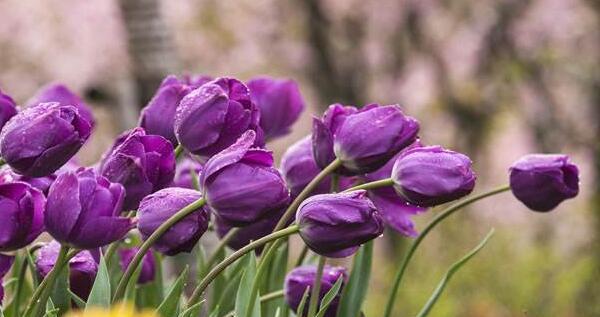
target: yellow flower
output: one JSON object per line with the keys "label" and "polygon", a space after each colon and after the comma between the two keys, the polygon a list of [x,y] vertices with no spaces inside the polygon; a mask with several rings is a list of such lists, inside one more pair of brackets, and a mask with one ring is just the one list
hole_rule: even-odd
{"label": "yellow flower", "polygon": [[69,313],[66,317],[157,317],[157,314],[147,310],[142,312],[136,312],[134,306],[127,304],[118,304],[109,310],[101,308],[95,308],[89,309],[85,311],[82,310]]}

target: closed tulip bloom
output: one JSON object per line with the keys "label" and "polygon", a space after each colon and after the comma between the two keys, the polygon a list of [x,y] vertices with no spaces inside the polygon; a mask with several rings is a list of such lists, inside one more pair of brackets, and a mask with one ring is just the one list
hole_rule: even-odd
{"label": "closed tulip bloom", "polygon": [[213,157],[205,165],[200,179],[207,203],[218,216],[232,225],[237,226],[244,226],[253,223],[278,211],[289,203],[289,192],[280,174],[273,166],[273,156],[271,152],[263,149],[251,148],[255,141],[255,131],[249,130],[241,136],[237,142]]}
{"label": "closed tulip bloom", "polygon": [[[359,111],[356,107],[350,106],[345,106],[341,104],[333,104],[326,110],[321,118],[313,117],[312,136],[312,141],[313,153],[317,166],[321,169],[326,167],[335,160],[334,145],[334,137],[342,124],[349,115],[356,113]],[[370,105],[364,108],[370,108]]]}
{"label": "closed tulip bloom", "polygon": [[0,137],[0,150],[2,157],[16,173],[32,177],[41,177],[49,175],[57,170],[73,157],[90,136],[91,128],[88,122],[80,116],[79,112],[72,106],[66,106],[56,103],[45,103],[31,108],[27,108],[10,119],[3,128]]}
{"label": "closed tulip bloom", "polygon": [[121,183],[125,188],[124,210],[132,210],[137,208],[141,199],[147,195],[171,184],[175,173],[175,157],[172,144],[162,136],[146,134],[144,129],[139,127],[126,132],[118,137],[112,148],[104,157],[100,166],[100,173],[112,182]]}
{"label": "closed tulip bloom", "polygon": [[[403,197],[397,194],[392,186],[385,187],[368,190],[368,196],[374,203],[386,224],[394,230],[408,237],[415,237],[418,235],[411,217],[418,214],[426,211],[428,209],[417,206],[410,203]],[[413,148],[422,147],[418,140],[386,163],[383,167],[376,171],[363,176],[364,182],[370,182],[391,178],[393,166],[397,158],[403,154],[404,152]]]}
{"label": "closed tulip bloom", "polygon": [[67,172],[59,175],[50,188],[46,206],[45,223],[46,229],[51,236],[58,241],[82,249],[89,249],[101,247],[120,239],[133,227],[132,220],[128,218],[119,216],[122,209],[122,204],[125,194],[123,186],[117,183],[112,183],[102,176],[98,175],[91,169],[81,169],[76,172]]}
{"label": "closed tulip bloom", "polygon": [[381,167],[400,151],[415,141],[419,128],[419,124],[414,118],[404,115],[398,105],[378,106],[371,105],[368,109],[350,115],[343,121],[334,137],[334,148],[335,156],[340,159],[344,168],[341,173],[356,175],[375,171]]}
{"label": "closed tulip bloom", "polygon": [[396,191],[413,204],[424,207],[429,207],[452,201],[463,197],[471,193],[475,185],[476,176],[472,169],[472,162],[466,155],[445,149],[439,146],[428,146],[409,150],[404,153],[395,161],[392,172],[392,177]]}
{"label": "closed tulip bloom", "polygon": [[177,164],[175,176],[172,185],[174,187],[178,187],[192,189],[196,189],[194,183],[194,174],[199,179],[203,168],[201,164],[193,159],[185,157],[181,162]]}
{"label": "closed tulip bloom", "polygon": [[[141,267],[137,284],[145,284],[153,281],[155,277],[155,267],[156,265],[153,253],[149,250],[143,257],[141,263]],[[125,271],[133,259],[136,254],[139,250],[139,248],[135,247],[133,248],[123,249],[119,250],[120,260],[120,264],[123,271]]]}
{"label": "closed tulip bloom", "polygon": [[304,102],[297,84],[292,80],[271,78],[263,76],[252,79],[248,83],[252,100],[260,110],[260,126],[264,132],[265,139],[269,140],[286,135],[290,132],[290,127],[296,122],[304,108]]}
{"label": "closed tulip bloom", "polygon": [[[84,300],[87,300],[95,280],[98,269],[98,265],[90,251],[84,250],[77,253],[73,258],[69,260],[69,287],[71,291]],[[39,250],[36,257],[35,264],[38,275],[43,278],[51,271],[55,264],[60,250],[60,245],[57,241],[52,241]]]}
{"label": "closed tulip bloom", "polygon": [[6,274],[7,274],[11,267],[14,262],[14,258],[15,257],[2,254],[0,254],[0,303],[1,303],[4,297],[4,290],[2,280]]}
{"label": "closed tulip bloom", "polygon": [[230,146],[247,130],[253,130],[258,131],[258,137],[255,145],[260,146],[264,145],[262,134],[259,124],[260,114],[258,108],[251,100],[248,88],[241,82],[232,78],[218,78],[192,91],[183,98],[177,108],[174,123],[175,133],[180,144],[188,151],[199,156],[205,161],[209,158]]}
{"label": "closed tulip bloom", "polygon": [[148,134],[159,135],[165,138],[175,145],[177,141],[174,130],[174,121],[176,109],[183,97],[191,91],[191,87],[186,84],[179,81],[176,77],[171,75],[164,79],[160,86],[153,97],[142,111],[141,114],[139,124]]}
{"label": "closed tulip bloom", "polygon": [[366,191],[359,190],[354,192],[315,195],[307,199],[299,206],[296,216],[296,222],[299,227],[299,234],[310,249],[319,254],[324,256],[337,258],[346,257],[356,252],[359,246],[381,235],[384,229],[383,221],[374,204],[366,196]]}
{"label": "closed tulip bloom", "polygon": [[56,83],[52,83],[41,88],[32,99],[27,102],[27,107],[33,107],[43,103],[56,102],[62,105],[68,105],[76,107],[81,117],[87,121],[92,129],[95,125],[95,120],[92,112],[88,105],[85,104],[82,99],[63,84]]}
{"label": "closed tulip bloom", "polygon": [[[299,315],[297,311],[303,296],[307,289],[313,288],[317,275],[317,267],[314,265],[306,265],[295,268],[286,275],[284,286],[284,292],[286,303]],[[347,275],[345,267],[333,267],[325,264],[323,272],[319,294],[318,307],[326,293],[330,290],[340,277],[343,279],[342,286],[332,301],[323,317],[335,317],[344,285],[347,281]],[[309,303],[311,294],[309,289],[307,299],[304,303]],[[308,312],[308,305],[306,304],[302,316]]]}
{"label": "closed tulip bloom", "polygon": [[23,182],[10,183],[0,184],[0,251],[4,252],[17,250],[26,246],[35,240],[44,231],[44,213],[46,200],[42,192]]}
{"label": "closed tulip bloom", "polygon": [[510,169],[510,186],[515,197],[525,204],[529,208],[535,211],[546,212],[552,210],[563,201],[567,199],[574,198],[579,193],[579,172],[577,166],[573,164],[567,155],[557,154],[531,154],[523,157],[514,163]]}
{"label": "closed tulip bloom", "polygon": [[[237,250],[245,246],[252,241],[255,241],[271,233],[274,229],[283,214],[283,208],[281,211],[268,216],[246,226],[239,228],[233,236],[228,240],[227,244],[232,250]],[[215,220],[216,232],[221,239],[234,227],[217,216]],[[261,251],[262,247],[256,250]]]}
{"label": "closed tulip bloom", "polygon": [[[138,228],[144,240],[145,240],[161,225],[168,219],[183,208],[201,198],[201,193],[194,190],[173,187],[160,190],[144,198],[140,204],[138,215]],[[204,207],[197,209],[173,226],[154,243],[153,248],[162,253],[171,256],[183,252],[191,252],[194,247],[200,238],[208,228],[209,218],[209,214]]]}
{"label": "closed tulip bloom", "polygon": [[1,130],[8,120],[17,114],[18,110],[17,112],[16,104],[13,99],[9,96],[5,94],[0,90],[0,130]]}

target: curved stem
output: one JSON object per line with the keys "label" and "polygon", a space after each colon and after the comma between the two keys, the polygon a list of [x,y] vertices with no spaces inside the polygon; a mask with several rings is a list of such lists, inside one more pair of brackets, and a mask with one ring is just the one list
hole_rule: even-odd
{"label": "curved stem", "polygon": [[155,242],[167,231],[181,220],[203,206],[205,203],[205,198],[201,198],[186,206],[177,212],[156,229],[142,244],[127,268],[120,280],[117,287],[112,301],[115,302],[120,299],[121,299],[130,280],[134,272],[140,263],[146,253]]}
{"label": "curved stem", "polygon": [[0,167],[6,164],[6,162],[1,156],[0,159]]}
{"label": "curved stem", "polygon": [[174,150],[175,155],[175,159],[178,160],[184,152],[184,149],[182,145],[180,144],[178,144],[176,148]]}
{"label": "curved stem", "polygon": [[187,305],[189,307],[195,304],[211,282],[224,270],[242,256],[267,243],[290,235],[298,232],[299,230],[298,225],[294,225],[272,233],[268,235],[250,243],[233,253],[218,264],[206,275],[198,285],[189,299]]}
{"label": "curved stem", "polygon": [[388,179],[384,179],[366,183],[355,186],[345,190],[342,192],[348,192],[358,190],[366,190],[379,188],[384,187],[393,186],[393,182],[392,178],[386,178]]}
{"label": "curved stem", "polygon": [[415,251],[427,235],[441,222],[453,213],[470,204],[490,196],[492,196],[509,190],[511,186],[505,185],[489,191],[470,197],[452,205],[442,211],[431,221],[414,241],[411,245],[407,252],[395,277],[393,286],[388,298],[388,299],[383,317],[391,317],[395,299],[402,279],[405,271]]}
{"label": "curved stem", "polygon": [[206,263],[206,268],[209,269],[212,267],[217,258],[217,255],[225,248],[227,244],[235,235],[239,230],[239,228],[232,228],[219,242],[219,243]]}
{"label": "curved stem", "polygon": [[302,265],[308,253],[308,247],[305,243],[296,261],[294,267],[297,267]]}
{"label": "curved stem", "polygon": [[311,292],[308,310],[308,317],[314,317],[316,313],[320,295],[319,297],[321,287],[323,272],[326,259],[324,256],[320,256],[317,268],[317,273],[315,279]]}

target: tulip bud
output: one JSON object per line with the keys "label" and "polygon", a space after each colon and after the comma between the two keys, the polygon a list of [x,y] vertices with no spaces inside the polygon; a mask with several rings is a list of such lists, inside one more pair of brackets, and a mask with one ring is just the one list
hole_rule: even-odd
{"label": "tulip bud", "polygon": [[258,137],[255,145],[260,146],[264,145],[262,131],[259,127],[260,112],[251,100],[248,88],[241,82],[232,78],[220,78],[207,83],[192,91],[183,98],[177,108],[174,123],[175,133],[180,144],[188,151],[199,156],[205,160],[225,149],[232,144],[247,130],[254,130],[258,132]]}
{"label": "tulip bud", "polygon": [[145,129],[148,134],[159,135],[165,138],[175,145],[177,141],[174,130],[174,121],[176,109],[183,97],[191,91],[191,88],[186,84],[179,81],[176,77],[171,75],[164,79],[160,86],[153,97],[142,111],[140,117],[139,126]]}
{"label": "tulip bud", "polygon": [[288,134],[292,125],[299,117],[305,106],[297,84],[294,80],[277,79],[264,76],[252,79],[248,83],[252,100],[260,110],[260,126],[264,132],[266,141]]}
{"label": "tulip bud", "polygon": [[2,280],[6,274],[7,274],[11,267],[14,262],[14,258],[15,257],[2,254],[0,254],[0,303],[1,303],[4,297],[4,290]]}
{"label": "tulip bud", "polygon": [[[333,147],[334,137],[341,125],[349,115],[359,112],[357,108],[350,106],[344,106],[340,104],[333,104],[326,110],[321,118],[313,117],[312,137],[312,144],[315,161],[321,170],[326,167],[335,160],[335,155]],[[371,108],[368,106],[364,108]]]}
{"label": "tulip bud", "polygon": [[354,175],[372,172],[380,168],[400,151],[415,141],[419,128],[419,124],[414,118],[404,115],[398,105],[372,106],[357,113],[349,115],[341,124],[333,140],[335,156],[340,159],[344,168],[339,173]]}
{"label": "tulip bud", "polygon": [[579,189],[579,172],[577,166],[571,162],[568,156],[560,154],[531,154],[523,157],[514,163],[510,169],[510,186],[514,196],[522,202],[529,208],[535,211],[546,212],[552,210],[564,200],[577,196]]}
{"label": "tulip bud", "polygon": [[289,203],[289,192],[280,174],[273,166],[273,157],[271,152],[263,149],[251,148],[255,141],[255,131],[249,130],[241,136],[239,140],[228,148],[211,158],[205,165],[200,179],[207,203],[218,216],[232,225],[237,226],[244,226],[255,222],[262,218],[280,210]]}
{"label": "tulip bud", "polygon": [[[165,188],[145,197],[140,203],[138,215],[139,219],[138,224],[138,228],[144,240],[145,240],[161,225],[168,219],[180,210],[188,205],[201,198],[201,193],[194,190],[172,187],[174,188]],[[209,221],[209,214],[203,206],[185,217],[173,226],[154,243],[153,248],[160,252],[170,256],[183,252],[190,252],[207,229]]]}
{"label": "tulip bud", "polygon": [[[69,287],[71,291],[84,300],[87,300],[95,280],[98,269],[98,264],[90,252],[91,251],[83,250],[69,260]],[[53,241],[41,248],[38,252],[35,264],[37,272],[40,278],[44,278],[53,268],[57,260],[60,248],[60,243]]]}
{"label": "tulip bud", "polygon": [[0,131],[7,121],[18,113],[17,112],[16,104],[13,99],[9,96],[5,94],[0,91]]}
{"label": "tulip bud", "polygon": [[110,151],[103,157],[100,168],[100,173],[112,182],[123,184],[126,192],[124,204],[124,210],[132,210],[137,208],[141,199],[147,195],[171,184],[175,171],[175,157],[172,144],[162,136],[154,135],[146,135],[144,129],[139,127],[124,133],[118,137]]}
{"label": "tulip bud", "polygon": [[59,175],[50,188],[46,206],[45,223],[46,229],[51,236],[60,242],[68,244],[81,249],[88,249],[101,247],[120,239],[133,227],[131,218],[119,217],[125,193],[122,185],[109,182],[105,177],[98,175],[91,169],[82,169],[75,172],[67,172]]}
{"label": "tulip bud", "polygon": [[[140,284],[145,284],[153,281],[155,277],[155,267],[156,265],[153,253],[149,250],[143,257],[141,263],[141,267],[139,277],[137,283]],[[119,250],[120,258],[120,263],[123,273],[127,268],[133,259],[136,254],[139,250],[139,248],[135,247],[134,248],[124,249]]]}
{"label": "tulip bud", "polygon": [[53,173],[72,158],[90,136],[91,128],[88,122],[80,116],[76,108],[55,103],[45,103],[31,108],[27,108],[10,119],[0,133],[0,150],[2,157],[16,173],[32,177],[42,177]]}
{"label": "tulip bud", "polygon": [[35,240],[44,231],[44,211],[46,200],[42,193],[28,184],[23,182],[10,183],[0,184],[0,223],[1,227],[0,232],[0,252],[13,251],[26,246]]}
{"label": "tulip bud", "polygon": [[[317,267],[313,265],[306,265],[295,268],[286,275],[284,286],[284,293],[286,302],[294,311],[297,315],[306,315],[308,311],[308,305],[304,305],[304,312],[298,313],[297,311],[303,296],[307,289],[312,288],[317,276]],[[347,275],[345,267],[333,267],[325,264],[323,271],[320,288],[318,306],[320,306],[321,301],[327,292],[329,291],[341,276],[343,279],[342,286],[330,304],[324,316],[325,317],[335,317],[344,285],[347,281]],[[311,293],[309,292],[305,303],[309,303]]]}
{"label": "tulip bud", "polygon": [[92,129],[95,125],[95,120],[92,112],[88,105],[85,104],[82,99],[64,85],[62,84],[54,83],[43,87],[38,91],[34,97],[27,102],[27,107],[34,107],[40,104],[45,103],[56,102],[62,105],[75,107],[78,111],[80,116],[87,121]]}
{"label": "tulip bud", "polygon": [[193,182],[194,174],[199,178],[203,168],[201,164],[193,159],[189,158],[184,158],[181,162],[177,164],[175,176],[171,187],[178,187],[192,189],[196,189]]}
{"label": "tulip bud", "polygon": [[346,257],[356,252],[359,246],[381,235],[384,229],[383,221],[375,206],[366,196],[366,191],[360,190],[346,193],[316,195],[307,199],[299,206],[296,216],[296,222],[299,227],[299,234],[310,249],[321,255],[337,258]]}
{"label": "tulip bud", "polygon": [[[368,196],[374,203],[386,224],[396,231],[408,237],[415,237],[418,235],[411,217],[412,216],[426,211],[428,209],[417,206],[410,203],[403,197],[397,194],[392,186],[385,187],[368,190]],[[403,150],[386,163],[383,167],[374,172],[363,175],[364,182],[371,182],[391,178],[393,166],[396,160],[408,150],[422,146],[418,140]]]}

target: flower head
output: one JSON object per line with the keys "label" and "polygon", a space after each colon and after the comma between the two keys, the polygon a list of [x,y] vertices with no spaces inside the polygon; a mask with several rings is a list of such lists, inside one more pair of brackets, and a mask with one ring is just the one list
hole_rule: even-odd
{"label": "flower head", "polygon": [[41,88],[32,99],[27,102],[28,107],[34,107],[43,103],[56,102],[62,105],[69,105],[75,107],[78,111],[81,117],[88,122],[89,126],[93,128],[95,125],[95,120],[92,112],[88,105],[83,102],[83,100],[63,84],[57,83],[51,83]]}
{"label": "flower head", "polygon": [[[306,290],[312,288],[315,282],[317,274],[317,267],[313,265],[306,265],[295,268],[286,275],[284,286],[284,293],[287,304],[297,313],[298,307]],[[343,287],[347,281],[347,275],[345,267],[334,267],[325,265],[323,272],[319,294],[319,304],[325,295],[333,286],[339,278],[343,278],[342,286],[335,297],[332,301],[324,316],[327,317],[335,317],[342,292]],[[308,305],[305,305],[303,314],[307,314]],[[310,301],[310,292],[305,303]]]}
{"label": "flower head", "polygon": [[0,251],[13,251],[28,245],[32,242],[41,234],[44,229],[44,212],[46,200],[42,192],[23,182],[8,183],[0,184]]}
{"label": "flower head", "polygon": [[[145,284],[151,282],[155,279],[155,269],[156,265],[153,253],[149,250],[143,257],[141,263],[141,268],[137,284]],[[133,259],[136,254],[140,249],[136,247],[131,248],[123,249],[119,250],[120,259],[120,263],[123,273],[127,268]]]}

